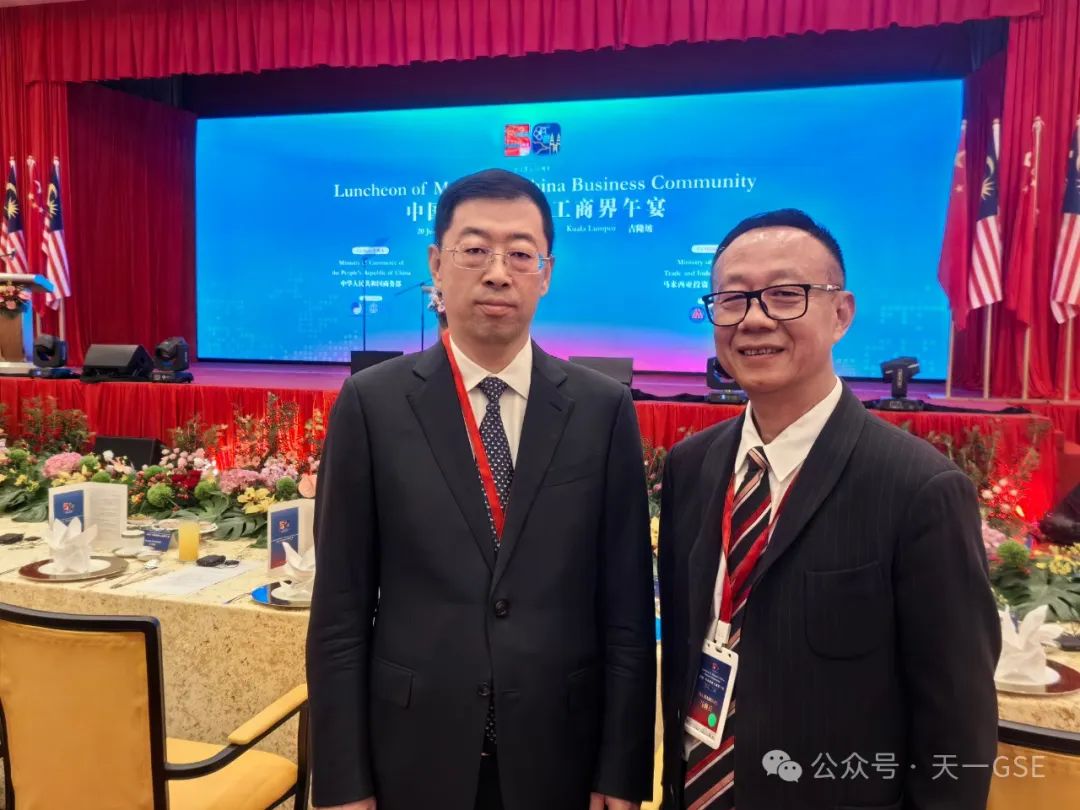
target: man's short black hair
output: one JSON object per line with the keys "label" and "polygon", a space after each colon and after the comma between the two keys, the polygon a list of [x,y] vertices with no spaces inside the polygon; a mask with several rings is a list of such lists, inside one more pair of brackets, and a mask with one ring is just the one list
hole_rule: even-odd
{"label": "man's short black hair", "polygon": [[712,266],[715,270],[716,264],[724,250],[741,235],[754,230],[772,227],[789,227],[804,231],[812,236],[824,246],[835,260],[839,268],[841,287],[846,284],[846,271],[840,246],[830,231],[818,223],[802,210],[791,208],[785,208],[757,214],[746,218],[729,231],[720,243],[714,255]]}
{"label": "man's short black hair", "polygon": [[488,169],[456,179],[444,190],[439,199],[435,219],[435,242],[441,246],[443,237],[449,228],[455,210],[458,205],[471,199],[494,199],[511,200],[527,197],[540,209],[548,255],[553,252],[554,229],[550,206],[543,192],[531,181],[515,173],[501,169]]}

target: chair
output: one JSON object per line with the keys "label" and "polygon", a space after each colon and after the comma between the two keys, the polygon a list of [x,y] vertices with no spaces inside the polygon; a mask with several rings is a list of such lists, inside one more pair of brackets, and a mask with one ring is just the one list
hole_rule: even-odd
{"label": "chair", "polygon": [[1080,734],[999,720],[999,736],[998,757],[995,763],[987,810],[1058,810],[1068,805],[1070,796],[1080,795]]}
{"label": "chair", "polygon": [[[152,617],[90,616],[51,613],[0,605],[0,720],[8,810],[123,808],[127,810],[253,810],[277,806],[292,796],[298,809],[307,807],[307,685],[298,686],[231,733],[225,746],[165,737],[160,631],[158,621]],[[251,747],[299,712],[298,763]]]}

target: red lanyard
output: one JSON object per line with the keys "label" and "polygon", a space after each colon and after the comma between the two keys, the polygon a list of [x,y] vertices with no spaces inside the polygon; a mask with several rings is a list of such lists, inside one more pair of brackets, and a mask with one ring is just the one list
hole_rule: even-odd
{"label": "red lanyard", "polygon": [[[721,529],[722,543],[722,553],[720,566],[721,595],[717,620],[730,626],[733,609],[734,595],[742,589],[767,545],[780,515],[794,487],[798,474],[797,472],[786,490],[778,508],[773,511],[767,529],[754,542],[737,570],[733,572],[727,570],[727,562],[731,539],[731,524],[735,491],[735,477],[733,473],[726,495]],[[763,472],[768,477],[768,469]]]}
{"label": "red lanyard", "polygon": [[484,491],[494,525],[496,535],[501,541],[505,522],[504,510],[500,501],[488,457],[479,430],[473,409],[466,390],[460,369],[451,346],[449,331],[444,331],[441,339],[447,355],[451,368],[458,400],[465,420],[468,435],[479,471]]}

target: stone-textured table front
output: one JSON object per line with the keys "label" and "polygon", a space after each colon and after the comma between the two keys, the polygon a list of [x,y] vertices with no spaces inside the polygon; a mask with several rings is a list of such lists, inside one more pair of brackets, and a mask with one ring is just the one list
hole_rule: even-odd
{"label": "stone-textured table front", "polygon": [[[167,735],[223,745],[231,731],[305,679],[304,650],[308,616],[307,610],[279,610],[259,605],[246,598],[226,605],[225,601],[248,592],[273,578],[266,571],[267,551],[250,548],[252,540],[203,542],[200,554],[216,553],[254,563],[257,568],[188,596],[165,596],[139,593],[140,583],[114,588],[109,587],[123,580],[105,580],[87,587],[88,583],[40,583],[19,576],[17,567],[49,557],[44,540],[31,546],[0,547],[0,602],[35,609],[82,614],[154,616],[161,623]],[[295,718],[267,738],[259,747],[295,759],[296,722]],[[28,536],[44,534],[46,524],[21,524],[0,517],[0,533],[21,532]],[[183,568],[174,549],[164,556],[160,570],[169,571]],[[141,561],[130,560],[129,572],[142,567]]]}

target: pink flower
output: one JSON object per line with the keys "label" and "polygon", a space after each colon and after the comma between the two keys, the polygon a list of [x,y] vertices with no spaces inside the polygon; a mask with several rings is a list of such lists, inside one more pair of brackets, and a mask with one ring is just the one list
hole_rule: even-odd
{"label": "pink flower", "polygon": [[261,476],[256,471],[241,469],[231,469],[224,472],[221,476],[219,482],[219,487],[223,493],[230,495],[239,490],[242,490],[262,483]]}
{"label": "pink flower", "polygon": [[10,310],[14,310],[17,306],[15,301],[11,300],[7,300],[5,304],[6,308]]}
{"label": "pink flower", "polygon": [[45,461],[43,470],[46,478],[52,478],[61,473],[72,473],[80,467],[83,456],[78,453],[70,452],[57,454],[52,456]]}
{"label": "pink flower", "polygon": [[989,526],[984,522],[982,525],[982,536],[985,549],[988,555],[993,555],[996,551],[999,545],[1007,539],[1005,535],[1000,531]]}

